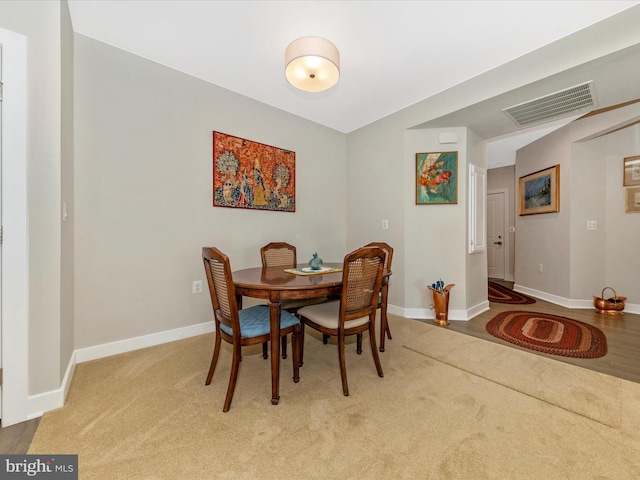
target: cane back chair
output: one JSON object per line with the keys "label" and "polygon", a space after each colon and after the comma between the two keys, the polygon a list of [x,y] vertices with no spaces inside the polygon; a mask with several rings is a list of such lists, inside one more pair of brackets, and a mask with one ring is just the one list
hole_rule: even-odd
{"label": "cane back chair", "polygon": [[[215,370],[221,347],[221,339],[232,345],[233,355],[229,383],[223,408],[223,412],[227,412],[231,404],[237,379],[241,357],[241,348],[245,346],[256,345],[270,341],[270,318],[269,307],[265,305],[258,305],[245,309],[238,310],[238,305],[229,260],[227,256],[215,247],[205,247],[201,251],[212,303],[215,323],[215,339],[213,356],[205,384],[210,385]],[[286,339],[286,335],[292,334],[293,364],[293,379],[296,384],[299,380],[299,370],[301,347],[301,325],[299,319],[286,311],[282,311],[280,318],[280,336]]]}
{"label": "cane back chair", "polygon": [[324,334],[338,337],[338,351],[343,392],[345,396],[349,396],[345,356],[345,336],[368,332],[374,361],[379,376],[383,378],[383,373],[376,344],[375,333],[375,320],[383,274],[385,254],[382,249],[375,247],[363,247],[345,256],[343,264],[342,289],[340,300],[304,307],[298,310],[298,316],[302,322],[302,341],[301,364],[303,363],[304,341],[304,333],[307,325]]}
{"label": "cane back chair", "polygon": [[375,247],[380,248],[386,253],[384,267],[385,275],[383,279],[382,285],[379,298],[378,307],[381,313],[380,342],[379,349],[380,353],[385,351],[385,333],[387,338],[391,340],[392,337],[388,323],[387,310],[388,300],[389,278],[391,274],[393,252],[393,248],[385,242],[372,242],[365,246],[368,247]]}

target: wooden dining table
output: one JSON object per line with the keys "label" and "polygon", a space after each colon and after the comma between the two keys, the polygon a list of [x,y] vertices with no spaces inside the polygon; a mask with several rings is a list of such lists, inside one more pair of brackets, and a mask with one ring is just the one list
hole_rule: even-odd
{"label": "wooden dining table", "polygon": [[[272,340],[280,338],[280,321],[281,303],[285,300],[296,300],[316,298],[331,295],[340,295],[342,287],[342,271],[309,275],[301,275],[285,272],[284,267],[257,267],[234,271],[232,274],[239,307],[241,308],[242,296],[267,300],[270,311],[270,332]],[[272,395],[271,404],[277,405],[279,400],[280,346],[280,341],[270,341],[272,389]],[[324,266],[336,269],[342,269],[343,263],[324,263]],[[298,268],[308,267],[308,264],[299,264]]]}

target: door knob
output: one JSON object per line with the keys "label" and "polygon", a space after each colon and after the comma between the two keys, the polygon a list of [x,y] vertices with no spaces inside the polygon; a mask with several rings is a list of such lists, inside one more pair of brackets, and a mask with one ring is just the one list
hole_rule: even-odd
{"label": "door knob", "polygon": [[494,244],[498,245],[502,245],[502,242],[500,241],[498,242],[494,242]]}

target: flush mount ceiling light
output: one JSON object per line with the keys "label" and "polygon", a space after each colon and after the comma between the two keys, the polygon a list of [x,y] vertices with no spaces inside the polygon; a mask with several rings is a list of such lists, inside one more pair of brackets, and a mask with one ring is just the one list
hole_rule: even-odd
{"label": "flush mount ceiling light", "polygon": [[296,88],[308,92],[321,92],[333,87],[339,79],[340,55],[334,44],[324,38],[308,36],[297,39],[290,43],[285,52],[285,75],[289,83]]}

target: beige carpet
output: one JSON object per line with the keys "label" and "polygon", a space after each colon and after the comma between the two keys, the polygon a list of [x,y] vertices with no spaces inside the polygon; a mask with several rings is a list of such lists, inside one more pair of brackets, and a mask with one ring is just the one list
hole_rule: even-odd
{"label": "beige carpet", "polygon": [[348,346],[347,364],[351,397],[342,396],[336,345],[323,345],[319,337],[308,333],[300,384],[292,383],[290,358],[283,363],[280,406],[271,406],[269,362],[262,360],[258,349],[245,353],[231,411],[222,413],[231,357],[228,348],[223,351],[211,386],[203,386],[211,355],[212,334],[78,365],[66,406],[43,416],[29,453],[78,453],[80,479],[542,479],[640,479],[640,385],[602,375],[585,376],[582,368],[460,334],[433,325],[391,316],[390,324],[394,338],[386,343],[386,352],[380,355],[386,377],[378,378],[368,348],[358,357],[353,343]]}

